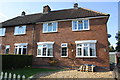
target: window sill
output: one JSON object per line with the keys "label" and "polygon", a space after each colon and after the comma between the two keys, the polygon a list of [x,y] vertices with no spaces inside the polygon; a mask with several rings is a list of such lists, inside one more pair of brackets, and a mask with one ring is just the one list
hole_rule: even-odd
{"label": "window sill", "polygon": [[63,57],[69,57],[67,56],[60,56]]}
{"label": "window sill", "polygon": [[91,29],[87,29],[83,30],[71,30],[74,32],[85,31],[89,31]]}
{"label": "window sill", "polygon": [[59,31],[56,31],[52,32],[41,32],[46,34],[49,33],[57,33]]}
{"label": "window sill", "polygon": [[76,58],[97,58],[97,56],[76,56]]}
{"label": "window sill", "polygon": [[27,34],[25,33],[21,34],[13,34],[16,36],[23,35]]}
{"label": "window sill", "polygon": [[5,37],[5,35],[0,35],[0,37]]}
{"label": "window sill", "polygon": [[38,57],[47,57],[45,58],[50,57],[54,57],[52,56],[35,56]]}

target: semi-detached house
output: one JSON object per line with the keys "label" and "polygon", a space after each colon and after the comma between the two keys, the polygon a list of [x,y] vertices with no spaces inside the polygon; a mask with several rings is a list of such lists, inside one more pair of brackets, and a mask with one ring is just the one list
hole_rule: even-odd
{"label": "semi-detached house", "polygon": [[106,69],[109,70],[109,61],[108,46],[107,27],[107,23],[109,16],[109,14],[107,14],[91,10],[84,8],[80,7],[79,8],[77,3],[75,3],[73,8],[69,9],[65,9],[61,10],[51,11],[50,7],[48,5],[43,7],[43,12],[41,13],[26,15],[25,12],[22,12],[22,15],[8,20],[1,23],[0,34],[2,43],[0,45],[2,54],[14,54],[27,55],[29,54],[34,56],[33,61],[33,65],[44,66],[49,66],[48,61],[52,59],[54,59],[58,61],[57,66],[62,66],[66,67],[74,65],[88,64],[92,64]]}

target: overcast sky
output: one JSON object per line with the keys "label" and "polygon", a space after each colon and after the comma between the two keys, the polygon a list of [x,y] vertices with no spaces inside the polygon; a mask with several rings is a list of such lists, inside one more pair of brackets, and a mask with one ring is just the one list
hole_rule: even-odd
{"label": "overcast sky", "polygon": [[108,33],[112,35],[111,39],[110,37],[109,40],[112,45],[116,45],[116,41],[117,42],[115,38],[115,36],[118,30],[118,2],[79,2],[79,0],[75,0],[72,2],[0,2],[0,22],[2,22],[8,19],[15,18],[13,17],[20,16],[22,11],[25,11],[27,15],[28,14],[41,13],[43,10],[43,6],[48,5],[50,6],[52,10],[57,10],[64,9],[73,8],[73,6],[74,2],[78,2],[80,8],[81,7],[82,7],[90,9],[101,12],[110,14],[110,17],[108,21]]}

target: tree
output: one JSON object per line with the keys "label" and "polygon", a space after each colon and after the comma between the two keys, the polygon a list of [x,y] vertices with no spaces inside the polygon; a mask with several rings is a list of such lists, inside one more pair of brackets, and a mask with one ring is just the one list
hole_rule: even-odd
{"label": "tree", "polygon": [[108,46],[109,52],[114,52],[115,50],[113,46],[112,47],[109,41],[108,42]]}
{"label": "tree", "polygon": [[117,43],[116,51],[119,52],[120,52],[120,32],[119,30],[117,37],[118,42]]}
{"label": "tree", "polygon": [[115,50],[113,46],[110,46],[109,49],[110,52],[114,52]]}

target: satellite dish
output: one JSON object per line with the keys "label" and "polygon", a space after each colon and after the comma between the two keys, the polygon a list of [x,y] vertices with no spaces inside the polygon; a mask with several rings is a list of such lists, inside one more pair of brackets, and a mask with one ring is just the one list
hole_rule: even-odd
{"label": "satellite dish", "polygon": [[111,34],[108,34],[108,38],[112,37],[111,36]]}

